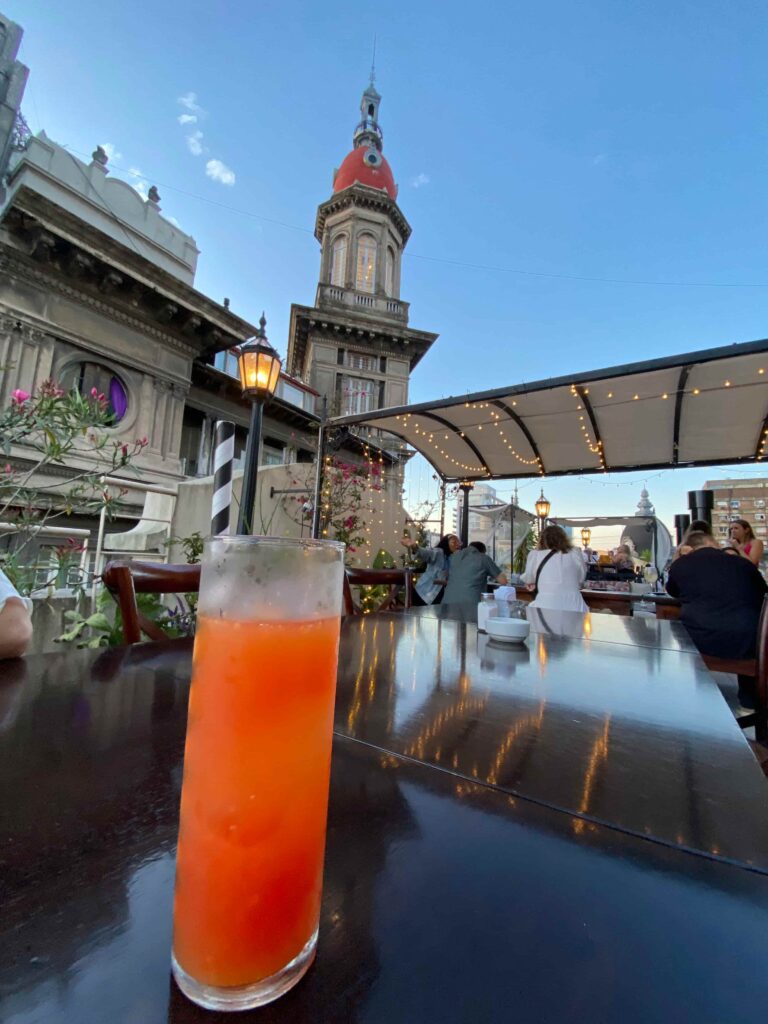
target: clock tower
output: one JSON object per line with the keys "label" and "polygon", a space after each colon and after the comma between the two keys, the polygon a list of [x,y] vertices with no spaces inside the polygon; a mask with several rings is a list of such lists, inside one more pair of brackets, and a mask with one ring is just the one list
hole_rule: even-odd
{"label": "clock tower", "polygon": [[[329,415],[364,413],[380,408],[407,404],[410,373],[437,338],[436,334],[409,328],[409,305],[401,299],[401,258],[412,231],[397,202],[398,190],[389,164],[383,152],[383,135],[378,119],[381,99],[372,76],[360,100],[360,119],[353,133],[353,147],[333,174],[333,195],[318,208],[314,234],[321,246],[320,276],[314,306],[292,305],[286,370],[300,377],[327,398]],[[379,442],[389,449],[399,445],[389,434]]]}

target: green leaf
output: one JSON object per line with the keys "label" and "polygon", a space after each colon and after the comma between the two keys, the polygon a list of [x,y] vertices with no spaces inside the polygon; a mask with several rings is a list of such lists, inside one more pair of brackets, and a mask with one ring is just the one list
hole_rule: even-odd
{"label": "green leaf", "polygon": [[84,624],[92,628],[106,631],[110,631],[112,627],[112,623],[103,612],[97,612],[84,620]]}
{"label": "green leaf", "polygon": [[70,642],[76,639],[83,630],[85,626],[85,622],[83,621],[77,624],[72,630],[62,633],[59,637],[55,638],[57,642]]}

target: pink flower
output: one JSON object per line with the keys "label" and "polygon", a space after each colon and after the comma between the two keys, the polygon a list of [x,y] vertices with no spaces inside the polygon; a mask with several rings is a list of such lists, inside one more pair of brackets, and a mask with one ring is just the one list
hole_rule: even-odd
{"label": "pink flower", "polygon": [[348,545],[348,551],[351,552],[355,552],[356,550],[356,548],[354,546]]}
{"label": "pink flower", "polygon": [[92,398],[96,399],[98,395],[98,391],[96,387],[92,387],[90,394]]}
{"label": "pink flower", "polygon": [[31,397],[29,393],[21,389],[15,389],[12,393],[11,397],[14,404],[21,405],[27,401]]}

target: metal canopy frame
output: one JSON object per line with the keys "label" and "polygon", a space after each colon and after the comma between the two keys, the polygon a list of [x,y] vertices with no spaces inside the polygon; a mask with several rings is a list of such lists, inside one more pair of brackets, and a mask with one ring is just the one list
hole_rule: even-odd
{"label": "metal canopy frame", "polygon": [[560,476],[760,462],[765,456],[768,424],[768,338],[547,379],[416,404],[332,418],[330,425],[367,425],[399,437],[424,455],[444,482]]}

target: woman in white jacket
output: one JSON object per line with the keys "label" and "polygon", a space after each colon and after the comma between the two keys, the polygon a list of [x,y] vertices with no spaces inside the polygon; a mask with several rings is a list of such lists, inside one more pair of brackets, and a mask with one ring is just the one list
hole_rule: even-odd
{"label": "woman in white jacket", "polygon": [[534,589],[538,572],[538,594],[530,606],[542,609],[556,609],[583,612],[589,611],[580,593],[587,567],[580,550],[573,547],[563,529],[555,525],[549,525],[542,530],[537,549],[529,553],[523,578],[529,589]]}

